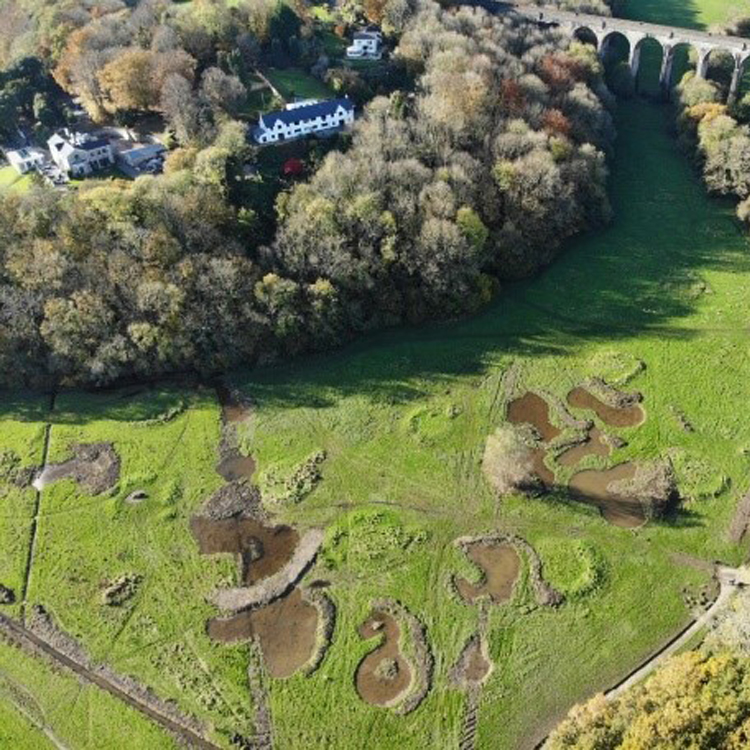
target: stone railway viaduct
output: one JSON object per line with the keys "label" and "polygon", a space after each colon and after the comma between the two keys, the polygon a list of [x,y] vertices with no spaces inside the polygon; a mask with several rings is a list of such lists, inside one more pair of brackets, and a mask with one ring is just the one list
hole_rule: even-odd
{"label": "stone railway viaduct", "polygon": [[497,3],[497,11],[515,13],[544,26],[553,26],[577,38],[595,43],[601,57],[605,56],[612,41],[618,35],[624,37],[629,45],[629,64],[633,77],[637,76],[644,42],[650,39],[656,41],[662,48],[662,62],[660,74],[660,83],[663,93],[668,96],[671,85],[676,51],[682,46],[692,47],[697,53],[696,74],[705,79],[711,54],[715,52],[725,52],[733,57],[734,69],[729,91],[729,103],[733,103],[736,99],[746,64],[750,58],[750,39],[715,34],[689,29],[559,10],[551,6],[541,6],[507,1]]}

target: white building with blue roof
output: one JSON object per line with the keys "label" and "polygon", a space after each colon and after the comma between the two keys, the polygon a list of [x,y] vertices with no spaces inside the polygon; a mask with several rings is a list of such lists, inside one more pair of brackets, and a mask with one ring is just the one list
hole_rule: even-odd
{"label": "white building with blue roof", "polygon": [[285,109],[264,114],[260,117],[258,126],[252,130],[252,138],[259,144],[277,143],[305,136],[314,133],[338,131],[354,122],[354,104],[346,97],[327,101],[308,100],[287,105]]}

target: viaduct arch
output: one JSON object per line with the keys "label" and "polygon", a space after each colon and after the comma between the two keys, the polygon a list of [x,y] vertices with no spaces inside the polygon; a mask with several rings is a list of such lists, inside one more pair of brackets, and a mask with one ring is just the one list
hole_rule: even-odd
{"label": "viaduct arch", "polygon": [[559,10],[548,6],[543,7],[506,1],[498,6],[544,26],[553,26],[572,36],[586,35],[595,45],[600,54],[605,54],[608,45],[615,34],[621,34],[628,42],[630,47],[628,64],[634,77],[638,74],[642,44],[647,39],[653,39],[661,46],[663,54],[660,75],[660,85],[664,94],[668,96],[677,47],[689,44],[698,54],[696,72],[699,77],[706,78],[711,52],[722,51],[732,56],[734,67],[728,97],[730,105],[736,100],[746,63],[750,60],[750,40],[732,36],[720,35],[695,30]]}

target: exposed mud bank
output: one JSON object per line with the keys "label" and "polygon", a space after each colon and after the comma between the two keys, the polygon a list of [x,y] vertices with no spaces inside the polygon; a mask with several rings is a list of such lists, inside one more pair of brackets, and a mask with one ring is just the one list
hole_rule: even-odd
{"label": "exposed mud bank", "polygon": [[92,495],[98,495],[114,487],[120,478],[120,460],[111,443],[97,443],[95,444],[78,444],[71,446],[73,458],[59,464],[51,464],[44,467],[35,477],[32,484],[39,491],[43,490],[49,484],[64,479],[71,479],[78,483],[80,487]]}
{"label": "exposed mud bank", "polygon": [[487,652],[487,645],[480,633],[475,633],[469,639],[464,646],[456,662],[451,669],[449,676],[450,682],[456,686],[463,689],[475,688],[483,684],[492,672],[493,665]]}
{"label": "exposed mud bank", "polygon": [[303,589],[303,597],[316,608],[318,614],[315,649],[303,669],[304,673],[309,676],[319,668],[323,661],[331,644],[336,624],[336,608],[332,600],[321,588],[312,585]]}
{"label": "exposed mud bank", "polygon": [[481,544],[488,545],[500,545],[504,544],[512,546],[527,559],[530,581],[537,603],[541,606],[557,606],[564,601],[564,596],[544,579],[541,559],[535,549],[524,539],[516,535],[497,532],[473,537],[461,537],[455,540],[454,544],[467,554],[467,550],[473,545]]}
{"label": "exposed mud bank", "polygon": [[216,471],[228,482],[233,482],[239,480],[250,480],[255,472],[256,464],[253,457],[244,455],[239,451],[239,439],[237,431],[238,426],[247,422],[251,416],[251,402],[238,391],[229,389],[223,385],[217,385],[216,390],[221,409],[221,433],[219,447],[219,462],[216,467]]}
{"label": "exposed mud bank", "polygon": [[738,504],[728,530],[728,537],[731,542],[735,543],[739,543],[746,534],[750,525],[750,491],[748,491]]}
{"label": "exposed mud bank", "polygon": [[255,471],[256,465],[254,458],[250,456],[236,455],[230,455],[220,461],[216,467],[217,473],[228,482],[231,482],[243,479],[250,479],[253,475]]}
{"label": "exposed mud bank", "polygon": [[231,389],[219,382],[215,388],[218,400],[221,407],[223,421],[228,424],[235,424],[245,422],[250,418],[252,404],[251,400],[235,389]]}
{"label": "exposed mud bank", "polygon": [[464,545],[462,549],[469,559],[481,570],[482,576],[478,584],[473,584],[464,578],[456,578],[455,583],[458,593],[466,603],[472,603],[483,597],[488,597],[493,604],[499,604],[509,600],[512,595],[514,586],[519,576],[521,561],[512,544],[489,542],[475,542]]}
{"label": "exposed mud bank", "polygon": [[244,482],[235,482],[223,486],[216,491],[205,504],[196,517],[218,520],[234,518],[249,518],[262,519],[264,515],[261,504],[260,494],[257,488]]}

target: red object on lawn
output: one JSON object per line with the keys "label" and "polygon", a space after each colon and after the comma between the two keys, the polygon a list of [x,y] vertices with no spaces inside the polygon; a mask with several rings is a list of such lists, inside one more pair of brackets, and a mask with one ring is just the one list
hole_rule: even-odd
{"label": "red object on lawn", "polygon": [[300,159],[294,158],[289,158],[284,164],[282,170],[284,176],[300,176],[304,171],[304,164]]}

